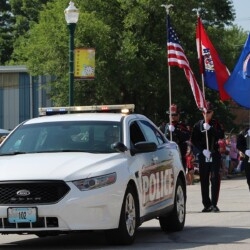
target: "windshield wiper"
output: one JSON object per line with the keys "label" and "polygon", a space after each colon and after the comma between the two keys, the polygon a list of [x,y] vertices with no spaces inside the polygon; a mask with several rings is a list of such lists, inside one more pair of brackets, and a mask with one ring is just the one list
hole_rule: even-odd
{"label": "windshield wiper", "polygon": [[0,156],[14,155],[22,154],[26,154],[28,152],[18,151],[13,151],[15,152],[1,153],[0,152]]}
{"label": "windshield wiper", "polygon": [[78,149],[80,150],[76,149],[63,149],[59,150],[50,150],[36,151],[32,153],[51,153],[66,152],[87,152],[86,150],[82,150]]}

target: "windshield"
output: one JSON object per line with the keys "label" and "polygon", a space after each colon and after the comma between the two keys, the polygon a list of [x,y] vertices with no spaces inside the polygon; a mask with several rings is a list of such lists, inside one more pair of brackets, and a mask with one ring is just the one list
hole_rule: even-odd
{"label": "windshield", "polygon": [[111,144],[115,142],[121,141],[121,128],[119,122],[111,122],[93,121],[89,122],[83,121],[75,121],[73,122],[53,122],[23,125],[17,128],[12,135],[0,146],[0,155],[7,154],[32,153],[41,152],[60,152],[75,151],[95,153],[107,153],[116,152],[111,148]]}

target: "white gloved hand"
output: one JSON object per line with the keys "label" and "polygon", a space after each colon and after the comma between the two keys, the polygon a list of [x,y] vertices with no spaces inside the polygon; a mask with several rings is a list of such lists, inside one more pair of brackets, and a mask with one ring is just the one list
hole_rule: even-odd
{"label": "white gloved hand", "polygon": [[175,129],[176,128],[172,125],[169,125],[169,131],[173,132]]}
{"label": "white gloved hand", "polygon": [[250,149],[249,149],[245,151],[245,156],[246,154],[249,158],[250,156]]}
{"label": "white gloved hand", "polygon": [[250,136],[250,128],[247,133],[248,133],[248,136]]}
{"label": "white gloved hand", "polygon": [[203,155],[208,159],[210,159],[211,153],[209,150],[205,149],[203,151]]}
{"label": "white gloved hand", "polygon": [[204,122],[203,127],[205,130],[209,130],[211,126],[207,123],[205,123]]}

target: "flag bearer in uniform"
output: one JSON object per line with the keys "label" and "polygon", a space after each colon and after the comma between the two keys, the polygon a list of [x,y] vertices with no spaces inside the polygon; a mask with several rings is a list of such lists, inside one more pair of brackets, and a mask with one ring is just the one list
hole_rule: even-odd
{"label": "flag bearer in uniform", "polygon": [[245,171],[247,182],[250,191],[250,130],[247,126],[245,129],[241,131],[237,137],[237,141],[236,146],[237,148],[240,152],[241,157],[243,158],[243,162],[242,163],[245,169]]}
{"label": "flag bearer in uniform", "polygon": [[[222,127],[217,120],[213,118],[214,112],[213,105],[209,102],[207,102],[207,111],[203,113],[203,119],[199,121],[194,125],[191,137],[191,142],[197,149],[199,151],[198,156],[199,164],[200,182],[201,188],[202,202],[204,206],[203,212],[218,212],[220,211],[217,205],[219,195],[220,187],[220,179],[221,157],[219,150],[218,140],[224,138],[224,131]],[[210,192],[210,181],[211,183],[211,199],[209,194]]]}
{"label": "flag bearer in uniform", "polygon": [[188,145],[187,143],[190,139],[191,134],[190,131],[187,126],[184,122],[180,121],[180,110],[176,104],[172,104],[170,107],[168,112],[166,113],[170,115],[169,121],[170,120],[166,130],[166,134],[167,138],[177,143],[180,149],[182,159],[182,163],[185,170],[186,170],[186,154]]}

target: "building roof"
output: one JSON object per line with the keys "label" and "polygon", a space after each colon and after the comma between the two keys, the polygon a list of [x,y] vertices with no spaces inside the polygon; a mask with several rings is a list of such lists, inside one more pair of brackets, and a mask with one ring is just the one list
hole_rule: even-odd
{"label": "building roof", "polygon": [[15,73],[24,72],[28,72],[28,70],[26,66],[24,65],[17,65],[15,66],[0,66],[0,73],[12,73],[10,72]]}

